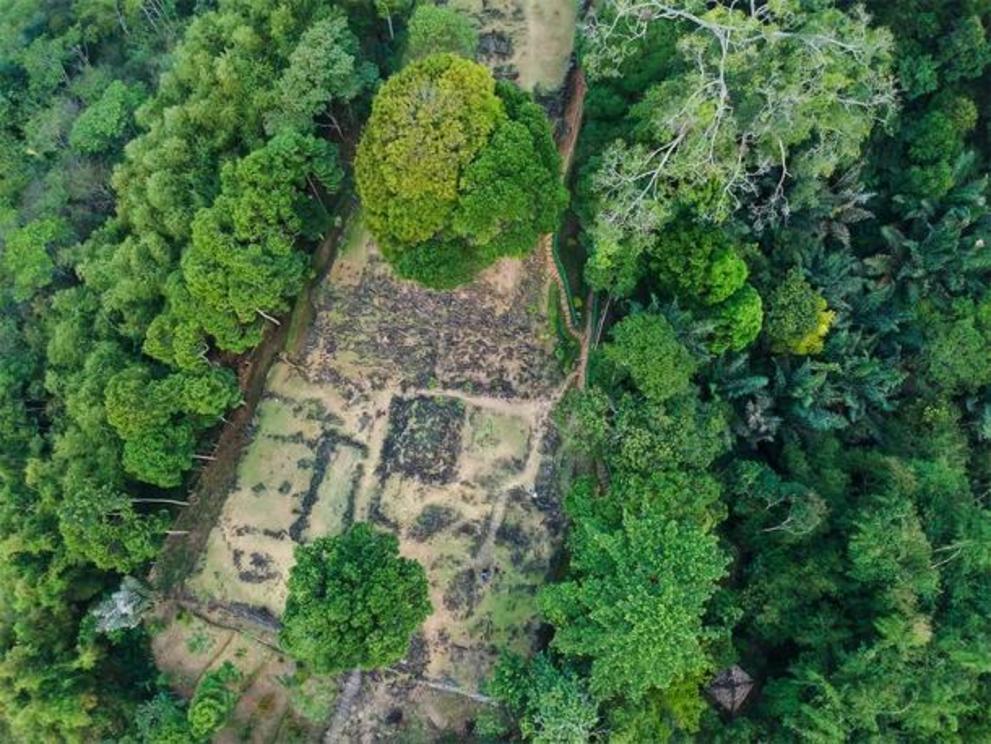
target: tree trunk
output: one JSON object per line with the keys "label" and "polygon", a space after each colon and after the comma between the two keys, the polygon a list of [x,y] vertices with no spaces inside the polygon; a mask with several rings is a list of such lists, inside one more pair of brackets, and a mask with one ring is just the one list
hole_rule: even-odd
{"label": "tree trunk", "polygon": [[262,317],[272,323],[278,326],[281,325],[280,321],[273,317],[269,315],[260,309],[256,308],[256,312]]}
{"label": "tree trunk", "polygon": [[163,498],[138,498],[132,499],[132,503],[160,503],[176,505],[185,507],[189,505],[189,501],[185,501]]}

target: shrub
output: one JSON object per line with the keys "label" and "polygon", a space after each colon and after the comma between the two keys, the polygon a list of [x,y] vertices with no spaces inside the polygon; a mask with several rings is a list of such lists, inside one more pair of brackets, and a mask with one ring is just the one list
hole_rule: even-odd
{"label": "shrub", "polygon": [[835,317],[835,312],[829,310],[825,300],[804,278],[799,270],[793,269],[771,296],[765,326],[772,350],[778,353],[790,353],[800,355],[816,354],[822,351],[825,338]]}
{"label": "shrub", "polygon": [[478,44],[478,33],[471,21],[463,14],[452,8],[426,4],[419,4],[411,17],[408,27],[408,38],[406,56],[408,60],[414,61],[436,53],[453,53],[469,59],[474,58]]}

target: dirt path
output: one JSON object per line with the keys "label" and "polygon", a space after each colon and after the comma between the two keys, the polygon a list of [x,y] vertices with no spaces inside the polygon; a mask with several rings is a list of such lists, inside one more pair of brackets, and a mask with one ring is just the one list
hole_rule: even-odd
{"label": "dirt path", "polygon": [[543,410],[546,405],[546,399],[522,398],[508,398],[471,394],[454,389],[418,388],[406,393],[407,395],[431,397],[444,397],[457,399],[469,405],[503,414],[532,418]]}
{"label": "dirt path", "polygon": [[352,710],[361,690],[362,674],[360,670],[356,669],[350,672],[343,689],[338,699],[336,708],[330,724],[325,733],[323,741],[327,744],[337,744],[342,741],[344,728],[352,713]]}
{"label": "dirt path", "polygon": [[276,652],[283,652],[278,642],[278,628],[263,622],[260,618],[253,616],[238,616],[229,608],[219,603],[212,606],[188,596],[179,596],[173,599],[177,606],[189,612],[209,625],[238,633],[257,643],[267,647]]}
{"label": "dirt path", "polygon": [[496,702],[494,699],[485,695],[468,691],[456,686],[421,678],[416,682],[421,686],[446,693],[454,694],[480,703],[489,704]]}
{"label": "dirt path", "polygon": [[[590,292],[585,305],[588,319],[584,330],[577,328],[573,320],[567,288],[554,256],[553,235],[545,235],[540,243],[545,260],[548,279],[558,284],[559,312],[564,319],[568,332],[581,346],[577,374],[574,381],[580,386],[584,385],[585,376],[591,340],[591,305],[594,296]],[[563,177],[568,180],[575,150],[583,119],[584,103],[588,88],[585,75],[581,67],[576,67],[569,82],[570,88],[567,106],[563,117],[565,132],[559,143],[559,152],[561,156]]]}
{"label": "dirt path", "polygon": [[565,177],[570,172],[573,156],[582,124],[585,100],[588,90],[586,77],[581,67],[575,67],[570,83],[571,89],[564,115],[564,120],[567,130],[559,145],[559,151],[562,157],[562,167]]}
{"label": "dirt path", "polygon": [[[379,475],[374,465],[380,461],[389,427],[389,418],[383,415],[374,419],[366,439],[367,453],[366,462],[370,465],[365,467],[361,477],[361,481],[356,493],[354,512],[352,516],[352,521],[365,521],[368,517],[367,510],[368,504],[367,500],[359,498],[361,494],[369,494],[373,492],[379,479]],[[386,395],[382,397],[380,401],[376,407],[388,410],[390,396]]]}

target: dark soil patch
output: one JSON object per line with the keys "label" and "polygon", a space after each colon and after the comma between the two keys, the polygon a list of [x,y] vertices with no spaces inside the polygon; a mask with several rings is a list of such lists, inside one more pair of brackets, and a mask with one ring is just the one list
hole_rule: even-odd
{"label": "dark soil patch", "polygon": [[278,632],[281,628],[281,623],[267,608],[255,606],[246,603],[238,602],[233,602],[226,606],[227,612],[236,617],[253,623],[273,632]]}
{"label": "dark soil patch", "polygon": [[295,432],[291,434],[286,434],[266,433],[262,435],[267,439],[285,444],[295,444],[312,446],[312,442],[301,432]]}
{"label": "dark soil patch", "polygon": [[424,673],[430,661],[430,648],[426,639],[423,634],[419,632],[412,636],[406,655],[396,666],[397,669],[414,676],[419,676]]}
{"label": "dark soil patch", "polygon": [[288,535],[287,531],[283,529],[277,530],[266,528],[260,528],[250,525],[240,525],[234,528],[233,533],[237,536],[242,537],[248,535],[256,535],[261,534],[272,539],[278,540],[282,540],[286,539]]}
{"label": "dark soil patch", "polygon": [[270,554],[262,552],[252,552],[246,562],[244,558],[244,553],[240,550],[233,550],[233,561],[238,571],[239,579],[247,583],[257,584],[279,578],[280,572],[275,568],[274,560]]}
{"label": "dark soil patch", "polygon": [[[367,450],[365,445],[334,430],[329,430],[323,434],[316,448],[312,461],[312,473],[307,490],[303,495],[296,519],[289,529],[289,535],[296,542],[301,542],[303,533],[309,525],[309,517],[318,498],[319,489],[323,482],[332,455],[341,447],[353,447],[363,452]],[[354,492],[358,483],[354,480],[349,494],[345,526],[353,519],[353,508]]]}
{"label": "dark soil patch", "polygon": [[509,549],[512,564],[518,569],[522,567],[526,560],[527,553],[531,545],[531,540],[524,528],[517,524],[503,522],[496,531],[495,539],[497,543]]}
{"label": "dark soil patch", "polygon": [[308,488],[302,499],[298,516],[289,529],[289,534],[293,541],[301,543],[302,535],[308,526],[310,513],[318,498],[318,490],[323,481],[329,460],[336,443],[336,437],[330,432],[326,432],[322,438],[316,450],[313,470]]}
{"label": "dark soil patch", "polygon": [[558,484],[558,475],[557,470],[552,460],[548,458],[542,461],[539,466],[531,502],[543,515],[545,523],[552,533],[557,533],[563,529],[566,521],[561,506],[561,501]]}
{"label": "dark soil patch", "polygon": [[465,617],[470,614],[478,599],[477,592],[477,578],[473,567],[461,571],[456,575],[446,590],[443,599],[445,607],[452,612],[459,612]]}
{"label": "dark soil patch", "polygon": [[[328,287],[321,312],[307,337],[311,350],[319,349],[319,360],[310,365],[310,381],[332,384],[350,404],[367,396],[366,386],[374,386],[377,374],[392,380],[398,373],[403,389],[438,387],[504,398],[535,397],[551,393],[560,381],[559,367],[536,329],[544,322],[539,316],[543,290],[542,257],[534,252],[527,261],[524,276],[505,305],[493,306],[488,287],[479,283],[454,292],[432,292],[410,282],[397,282],[380,257],[371,256],[357,286]],[[332,360],[344,351],[370,362],[359,384],[342,376]]]}
{"label": "dark soil patch", "polygon": [[419,514],[414,524],[407,533],[410,538],[419,542],[424,542],[440,532],[444,531],[458,521],[461,517],[460,512],[452,507],[435,504],[429,504]]}
{"label": "dark soil patch", "polygon": [[412,399],[394,398],[390,404],[388,435],[384,444],[380,469],[382,475],[397,474],[415,478],[425,483],[446,484],[453,480],[461,447],[461,435],[465,417],[465,406],[460,400],[450,398],[421,396]]}
{"label": "dark soil patch", "polygon": [[354,514],[358,489],[363,477],[365,464],[361,463],[356,468],[349,489],[345,509],[342,518],[342,525],[344,529],[349,528],[354,521]]}
{"label": "dark soil patch", "polygon": [[488,527],[488,523],[480,520],[461,523],[456,529],[455,534],[459,537],[469,538],[471,542],[468,552],[472,558],[476,558],[485,540],[486,534]]}
{"label": "dark soil patch", "polygon": [[497,31],[492,31],[483,34],[479,37],[478,52],[479,57],[489,60],[494,59],[504,60],[510,58],[513,53],[513,45],[512,38],[507,34]]}
{"label": "dark soil patch", "polygon": [[376,489],[369,500],[368,515],[370,521],[397,533],[401,530],[398,523],[387,516],[382,508],[382,489]]}

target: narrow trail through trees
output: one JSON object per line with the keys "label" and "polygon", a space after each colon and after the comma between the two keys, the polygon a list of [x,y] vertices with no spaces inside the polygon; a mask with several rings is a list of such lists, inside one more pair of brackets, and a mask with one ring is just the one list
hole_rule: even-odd
{"label": "narrow trail through trees", "polygon": [[[587,91],[587,83],[584,73],[580,67],[576,67],[569,80],[570,93],[563,117],[564,135],[560,141],[558,147],[561,158],[562,177],[567,181],[569,177],[572,160],[583,118],[584,102]],[[574,324],[566,282],[561,275],[554,254],[554,236],[549,234],[542,237],[541,246],[546,265],[548,277],[557,284],[559,291],[560,310],[569,332],[577,341],[581,342],[583,334]]]}
{"label": "narrow trail through trees", "polygon": [[350,672],[345,683],[343,690],[338,698],[336,708],[330,723],[324,735],[323,741],[328,744],[336,744],[342,741],[343,731],[361,690],[362,676],[361,670],[355,669]]}
{"label": "narrow trail through trees", "polygon": [[[592,320],[591,309],[594,295],[590,291],[585,303],[586,313],[585,329],[579,329],[574,322],[567,285],[559,270],[559,265],[554,255],[554,235],[546,235],[542,238],[541,246],[549,279],[558,286],[559,311],[569,333],[580,345],[579,365],[568,380],[564,390],[573,382],[580,387],[584,385],[592,334]],[[570,91],[563,118],[564,126],[564,135],[559,143],[559,148],[562,164],[562,177],[568,181],[575,149],[582,125],[585,98],[588,90],[586,77],[581,67],[576,67],[569,80]]]}

